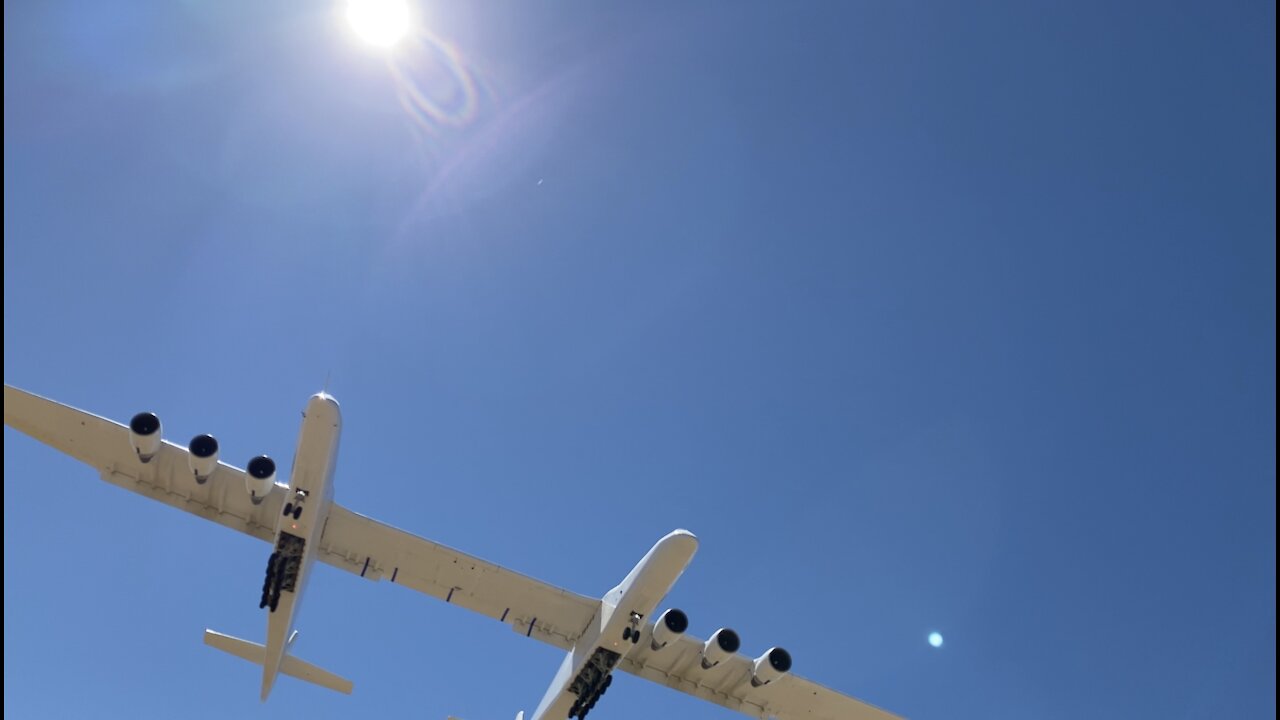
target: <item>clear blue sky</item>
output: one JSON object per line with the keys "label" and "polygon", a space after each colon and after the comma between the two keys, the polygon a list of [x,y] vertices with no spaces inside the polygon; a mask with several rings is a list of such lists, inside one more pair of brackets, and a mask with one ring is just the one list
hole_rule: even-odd
{"label": "clear blue sky", "polygon": [[[1275,4],[1271,2],[864,2],[548,3],[433,0],[417,5],[424,35],[391,60],[355,39],[330,2],[167,2],[112,4],[84,1],[4,4],[4,381],[116,419],[155,409],[173,441],[212,431],[229,461],[291,456],[303,403],[329,376],[346,418],[336,495],[348,507],[586,594],[603,594],[667,530],[690,527],[703,546],[667,603],[687,610],[695,633],[733,626],[753,654],[777,643],[793,651],[796,672],[914,718],[1275,717],[1276,283]],[[285,678],[262,707],[256,668],[200,645],[204,627],[258,639],[266,624],[257,603],[267,546],[101,483],[91,470],[7,429],[4,459],[5,712],[22,717],[375,717],[506,719],[537,704],[560,656],[492,621],[402,589],[319,568],[301,614],[298,654],[355,680],[350,699]],[[728,720],[737,714],[624,676],[592,717]]]}

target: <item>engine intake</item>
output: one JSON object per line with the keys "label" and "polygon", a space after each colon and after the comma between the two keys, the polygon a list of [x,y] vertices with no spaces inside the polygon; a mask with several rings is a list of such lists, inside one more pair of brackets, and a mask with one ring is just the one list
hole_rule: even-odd
{"label": "engine intake", "polygon": [[219,444],[213,436],[208,434],[202,434],[194,437],[190,442],[188,448],[188,464],[198,484],[204,484],[216,469],[218,464]]}
{"label": "engine intake", "polygon": [[703,669],[710,669],[737,652],[740,647],[740,638],[736,632],[728,628],[720,628],[706,642],[703,647],[701,665]]}
{"label": "engine intake", "polygon": [[162,446],[162,429],[160,420],[156,414],[149,412],[140,412],[133,417],[130,422],[130,443],[141,462],[145,463],[149,462]]}
{"label": "engine intake", "polygon": [[663,649],[670,642],[682,635],[688,628],[688,617],[682,610],[672,608],[667,610],[660,616],[653,629],[652,633],[651,648],[655,651]]}
{"label": "engine intake", "polygon": [[792,666],[792,659],[790,653],[779,647],[774,647],[764,653],[753,661],[751,682],[753,687],[759,687],[767,684],[787,674]]}
{"label": "engine intake", "polygon": [[254,504],[259,504],[269,493],[274,484],[276,469],[275,463],[269,456],[261,455],[253,458],[248,464],[246,475],[246,490]]}

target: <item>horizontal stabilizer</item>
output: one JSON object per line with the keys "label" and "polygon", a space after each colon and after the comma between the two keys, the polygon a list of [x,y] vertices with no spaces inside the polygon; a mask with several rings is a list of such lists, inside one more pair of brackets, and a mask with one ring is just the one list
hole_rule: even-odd
{"label": "horizontal stabilizer", "polygon": [[206,629],[204,636],[205,644],[260,666],[264,663],[265,649],[263,645]]}
{"label": "horizontal stabilizer", "polygon": [[353,690],[353,682],[347,679],[290,655],[285,655],[281,667],[281,673],[346,694],[351,694]]}
{"label": "horizontal stabilizer", "polygon": [[[286,654],[281,664],[280,671],[287,675],[346,694],[351,694],[353,690],[353,682],[293,656]],[[263,645],[206,629],[204,636],[205,644],[260,666],[263,664],[266,651]]]}

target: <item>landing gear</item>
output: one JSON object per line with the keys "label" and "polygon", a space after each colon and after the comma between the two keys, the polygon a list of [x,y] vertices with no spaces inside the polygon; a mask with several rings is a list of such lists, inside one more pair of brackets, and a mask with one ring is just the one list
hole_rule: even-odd
{"label": "landing gear", "polygon": [[281,597],[281,586],[283,582],[285,574],[285,567],[288,562],[287,558],[281,558],[273,574],[270,593],[268,600],[268,604],[271,612],[275,612]]}
{"label": "landing gear", "polygon": [[282,589],[291,568],[291,558],[277,551],[270,556],[264,581],[259,607],[261,609],[269,607],[272,612],[276,611],[280,600]]}
{"label": "landing gear", "polygon": [[281,557],[279,552],[273,552],[269,558],[266,571],[266,575],[263,586],[259,609],[267,607],[271,602],[273,584],[277,584],[278,566],[280,563]]}
{"label": "landing gear", "polygon": [[[567,714],[569,719],[577,718],[584,720],[613,681],[611,672],[621,658],[620,654],[604,648],[598,648],[581,671],[569,685],[568,691],[578,696]],[[638,636],[640,632],[627,628],[629,636]]]}
{"label": "landing gear", "polygon": [[630,613],[629,626],[624,628],[622,636],[624,641],[630,641],[634,644],[638,644],[640,638],[641,632],[640,624],[643,618],[642,615],[633,611]]}
{"label": "landing gear", "polygon": [[294,520],[299,519],[302,513],[304,502],[310,494],[305,490],[300,489],[295,491],[294,500],[288,502],[284,505],[282,514],[285,518],[292,516]]}

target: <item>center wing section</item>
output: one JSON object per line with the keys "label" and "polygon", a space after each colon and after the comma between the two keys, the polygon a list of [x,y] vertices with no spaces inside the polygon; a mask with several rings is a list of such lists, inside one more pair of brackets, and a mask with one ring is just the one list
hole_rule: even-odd
{"label": "center wing section", "polygon": [[[703,641],[685,633],[655,652],[646,641],[622,660],[618,667],[630,673],[740,712],[763,719],[790,720],[902,720],[897,716],[801,677],[788,674],[758,688],[752,684],[752,659],[740,654],[727,658],[709,669],[702,668]],[[653,625],[649,623],[645,637],[652,637]]]}
{"label": "center wing section", "polygon": [[103,479],[115,485],[269,542],[273,541],[276,518],[280,515],[285,493],[277,484],[259,505],[253,503],[245,489],[245,472],[222,462],[204,484],[198,484],[188,466],[188,450],[165,440],[159,451],[146,463],[141,462],[130,445],[129,428],[121,424],[5,384],[4,391],[4,423],[96,469]]}
{"label": "center wing section", "polygon": [[567,650],[571,649],[598,611],[601,602],[543,582],[384,524],[335,504],[331,509],[321,541],[319,560],[372,580],[385,579],[509,624],[517,632]]}

